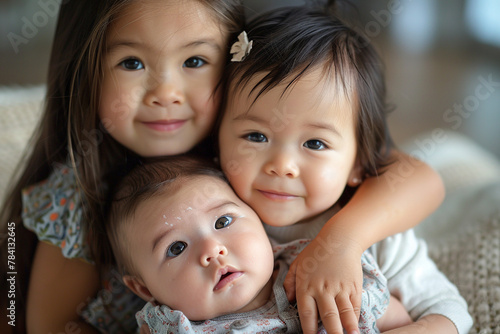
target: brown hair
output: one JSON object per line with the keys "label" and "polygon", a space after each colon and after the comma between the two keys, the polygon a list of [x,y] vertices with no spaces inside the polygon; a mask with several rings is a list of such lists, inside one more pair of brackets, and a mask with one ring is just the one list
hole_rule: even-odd
{"label": "brown hair", "polygon": [[[88,0],[84,1],[63,1],[61,5],[50,60],[45,107],[41,122],[31,139],[31,148],[20,165],[19,174],[14,176],[0,213],[0,250],[2,273],[0,287],[3,295],[7,295],[7,222],[14,222],[16,227],[16,242],[24,247],[16,250],[17,285],[16,290],[16,313],[18,324],[14,330],[24,332],[26,294],[28,286],[31,264],[37,243],[37,237],[23,226],[21,212],[22,208],[21,193],[24,188],[45,179],[60,165],[67,165],[75,171],[78,187],[82,193],[84,212],[84,220],[81,224],[92,241],[90,245],[93,258],[97,265],[107,262],[111,257],[107,247],[104,227],[101,223],[104,219],[103,200],[107,195],[102,181],[112,184],[117,171],[125,168],[128,162],[137,160],[134,154],[116,142],[104,129],[98,117],[98,110],[102,77],[101,61],[105,50],[107,28],[116,16],[120,14],[124,8],[135,0]],[[231,39],[240,31],[244,21],[243,7],[240,0],[213,0],[207,1],[197,0],[209,8]],[[7,302],[2,297],[1,308]]]}

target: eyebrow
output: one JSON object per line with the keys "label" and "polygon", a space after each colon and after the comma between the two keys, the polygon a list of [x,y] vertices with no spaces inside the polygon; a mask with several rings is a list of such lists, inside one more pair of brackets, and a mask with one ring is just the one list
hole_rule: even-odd
{"label": "eyebrow", "polygon": [[169,228],[161,233],[155,238],[153,242],[153,243],[152,249],[153,253],[156,247],[162,239],[164,239],[172,230],[172,228]]}
{"label": "eyebrow", "polygon": [[209,212],[217,210],[229,205],[233,205],[237,207],[239,207],[240,206],[230,200],[224,200],[214,205],[207,210],[207,212]]}
{"label": "eyebrow", "polygon": [[270,123],[266,120],[258,116],[253,115],[248,112],[244,113],[243,113],[233,118],[233,121],[251,121],[262,124],[266,124]]}
{"label": "eyebrow", "polygon": [[[118,40],[111,42],[107,48],[107,52],[112,52],[116,49],[122,47],[139,48],[143,48],[147,50],[154,50],[154,47],[139,41],[123,40]],[[220,46],[216,43],[215,39],[207,38],[202,38],[197,40],[193,41],[181,46],[181,49],[185,49],[192,48],[202,45],[206,45],[210,47],[216,51],[222,51]]]}
{"label": "eyebrow", "polygon": [[[214,205],[205,211],[209,212],[215,211],[229,205],[233,205],[237,207],[239,207],[239,205],[229,200],[224,200],[220,202],[218,202]],[[155,249],[162,239],[163,239],[174,229],[172,228],[168,228],[155,237],[153,241],[152,251],[154,252]]]}
{"label": "eyebrow", "polygon": [[322,122],[313,122],[306,124],[307,127],[311,127],[312,128],[326,130],[333,133],[338,136],[341,137],[343,136],[341,134],[335,126],[336,125],[328,123]]}
{"label": "eyebrow", "polygon": [[[310,122],[304,125],[307,127],[324,130],[326,130],[342,138],[341,132],[336,128],[334,124],[319,121],[317,122]],[[233,121],[252,121],[258,123],[262,125],[267,125],[271,123],[258,116],[252,115],[248,113],[243,113],[233,118]]]}

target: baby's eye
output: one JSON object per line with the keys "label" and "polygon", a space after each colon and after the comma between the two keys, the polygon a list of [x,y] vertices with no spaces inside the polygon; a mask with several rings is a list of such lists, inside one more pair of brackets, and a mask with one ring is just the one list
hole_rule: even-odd
{"label": "baby's eye", "polygon": [[215,227],[216,229],[220,229],[224,228],[228,226],[232,223],[233,219],[232,217],[228,216],[223,216],[219,218],[218,218],[215,223]]}
{"label": "baby's eye", "polygon": [[254,132],[244,136],[245,139],[252,142],[266,142],[268,141],[267,137],[263,134],[258,132]]}
{"label": "baby's eye", "polygon": [[312,150],[322,150],[327,148],[326,144],[319,140],[309,140],[305,142],[303,146]]}
{"label": "baby's eye", "polygon": [[182,241],[175,241],[168,247],[166,256],[169,257],[175,257],[181,254],[187,247],[188,246],[187,243],[186,243]]}
{"label": "baby's eye", "polygon": [[202,59],[198,57],[191,57],[184,62],[183,67],[192,68],[197,68],[203,66],[206,62]]}
{"label": "baby's eye", "polygon": [[121,62],[119,65],[123,67],[124,69],[132,71],[144,69],[144,65],[143,65],[142,61],[139,60],[134,58],[130,58]]}

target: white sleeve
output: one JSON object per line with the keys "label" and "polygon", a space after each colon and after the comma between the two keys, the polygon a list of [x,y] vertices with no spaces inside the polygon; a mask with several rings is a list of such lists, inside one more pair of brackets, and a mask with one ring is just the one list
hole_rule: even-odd
{"label": "white sleeve", "polygon": [[466,301],[462,298],[457,289],[437,267],[428,255],[426,242],[417,238],[412,230],[389,237],[374,245],[369,250],[377,261],[382,273],[386,276],[390,293],[401,300],[412,319],[416,320],[426,315],[435,314],[443,315],[451,320],[457,328],[459,334],[466,334],[472,326],[472,318],[468,312]]}

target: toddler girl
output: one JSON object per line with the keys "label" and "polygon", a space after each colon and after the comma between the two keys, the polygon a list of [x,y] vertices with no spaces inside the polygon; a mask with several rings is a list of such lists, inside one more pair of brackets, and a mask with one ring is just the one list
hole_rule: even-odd
{"label": "toddler girl", "polygon": [[[316,333],[318,314],[328,333],[342,333],[342,327],[349,333],[356,333],[359,308],[355,298],[343,291],[358,287],[343,287],[335,297],[338,281],[330,279],[338,272],[359,265],[360,255],[372,244],[360,242],[354,250],[351,239],[377,242],[379,225],[367,226],[364,237],[358,236],[360,223],[350,226],[325,223],[340,210],[340,204],[348,203],[350,194],[368,177],[378,176],[379,182],[383,184],[391,177],[391,142],[386,123],[385,86],[381,61],[371,45],[360,35],[329,13],[330,7],[323,10],[304,7],[294,7],[272,11],[253,20],[246,28],[248,35],[243,34],[233,51],[239,51],[227,72],[228,92],[219,132],[220,163],[233,188],[240,198],[256,211],[265,224],[268,234],[280,242],[287,242],[300,238],[315,238],[293,263],[287,277],[288,283],[295,283],[297,304],[301,319],[302,328],[305,333]],[[400,201],[392,203],[380,192],[378,198],[364,203],[368,208],[379,206],[381,211],[397,212]],[[451,334],[455,329],[454,323],[445,314],[439,318]],[[429,332],[443,333],[439,327],[432,327]],[[347,243],[351,248],[343,249]]]}

